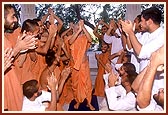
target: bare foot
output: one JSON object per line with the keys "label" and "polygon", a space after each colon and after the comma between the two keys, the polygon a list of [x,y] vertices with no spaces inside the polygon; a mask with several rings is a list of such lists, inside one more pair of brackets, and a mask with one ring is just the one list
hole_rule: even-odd
{"label": "bare foot", "polygon": [[96,109],[90,104],[87,104],[87,107],[91,108],[89,109],[93,111]]}
{"label": "bare foot", "polygon": [[80,104],[81,103],[77,103],[74,105],[74,109],[78,109],[78,108]]}

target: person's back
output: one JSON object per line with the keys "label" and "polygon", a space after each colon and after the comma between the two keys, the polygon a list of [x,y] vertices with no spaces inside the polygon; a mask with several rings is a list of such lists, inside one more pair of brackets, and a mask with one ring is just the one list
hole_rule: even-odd
{"label": "person's back", "polygon": [[26,112],[35,111],[45,111],[46,107],[43,103],[43,102],[47,101],[51,101],[51,93],[46,91],[42,91],[41,93],[42,93],[40,96],[35,99],[35,101],[30,101],[26,96],[23,98],[23,102],[22,111],[28,111]]}
{"label": "person's back", "polygon": [[[148,26],[147,32],[149,32],[148,35],[147,33],[145,37],[144,40],[142,35],[142,44],[143,44],[140,52],[138,56],[141,60],[140,63],[140,71],[141,71],[146,67],[149,62],[149,60],[151,56],[151,54],[161,47],[164,43],[165,38],[164,33],[164,27],[163,29],[160,25],[162,16],[161,13],[161,12],[158,8],[154,7],[151,7],[151,8],[144,10],[141,14],[141,22],[140,22],[142,29],[144,29]],[[155,78],[153,87],[152,91],[152,95],[156,93],[157,93],[158,89],[164,87],[164,81],[163,72],[157,72],[155,76]],[[145,22],[151,22],[151,24],[149,25],[146,25]],[[153,101],[153,97],[152,100],[150,101]],[[145,49],[149,48],[148,49],[148,50]]]}

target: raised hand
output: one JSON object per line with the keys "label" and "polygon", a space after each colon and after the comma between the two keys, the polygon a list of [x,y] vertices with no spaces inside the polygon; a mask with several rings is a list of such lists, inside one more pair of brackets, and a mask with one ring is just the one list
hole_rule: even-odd
{"label": "raised hand", "polygon": [[102,18],[98,23],[98,25],[100,25],[104,23],[104,20]]}
{"label": "raised hand", "polygon": [[120,20],[121,21],[122,29],[125,33],[130,34],[128,33],[134,32],[133,29],[133,23],[129,20],[124,21]]}
{"label": "raised hand", "polygon": [[7,68],[8,69],[12,64],[12,62],[14,59],[13,55],[14,53],[12,49],[13,48],[7,48],[4,53],[4,70],[5,72]]}
{"label": "raised hand", "polygon": [[108,83],[109,87],[115,86],[115,85],[118,80],[118,75],[113,73],[114,72],[111,72],[108,78]]}
{"label": "raised hand", "polygon": [[49,89],[54,90],[55,90],[55,87],[57,91],[58,89],[58,82],[53,72],[52,71],[52,75],[51,76],[47,78],[48,84]]}
{"label": "raised hand", "polygon": [[55,14],[54,13],[52,9],[50,8],[48,8],[48,13],[51,15]]}
{"label": "raised hand", "polygon": [[74,27],[74,26],[73,22],[71,22],[70,21],[69,26],[72,30]]}
{"label": "raised hand", "polygon": [[39,38],[35,38],[35,35],[26,35],[24,31],[23,35],[19,36],[18,37],[15,47],[19,49],[19,51],[24,52],[28,50],[29,49],[35,49],[36,48],[35,44],[36,46],[36,40]]}
{"label": "raised hand", "polygon": [[54,24],[55,19],[53,15],[51,15],[50,14],[49,19],[50,24]]}
{"label": "raised hand", "polygon": [[[83,28],[81,25],[78,26],[79,27],[78,30],[80,32],[82,31],[82,28]],[[76,25],[77,26],[77,25]]]}
{"label": "raised hand", "polygon": [[79,26],[83,27],[84,25],[84,20],[80,20],[78,24],[79,24]]}
{"label": "raised hand", "polygon": [[112,71],[112,68],[110,64],[111,63],[107,63],[105,66],[105,70],[109,73],[113,72]]}
{"label": "raised hand", "polygon": [[117,52],[119,56],[120,55],[122,55],[120,54],[125,53],[125,51],[123,49]]}
{"label": "raised hand", "polygon": [[110,21],[110,25],[114,28],[116,25],[115,20],[113,19],[111,20]]}

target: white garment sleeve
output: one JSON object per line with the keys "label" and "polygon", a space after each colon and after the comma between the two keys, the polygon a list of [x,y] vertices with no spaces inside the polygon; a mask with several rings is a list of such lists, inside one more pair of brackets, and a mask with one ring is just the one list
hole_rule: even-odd
{"label": "white garment sleeve", "polygon": [[155,39],[150,42],[143,45],[142,46],[140,53],[138,57],[138,58],[143,59],[149,59],[152,53],[161,47],[164,43],[164,36],[159,36],[162,38],[158,39]]}
{"label": "white garment sleeve", "polygon": [[121,34],[118,28],[117,28],[115,32],[120,36],[121,36]]}
{"label": "white garment sleeve", "polygon": [[[110,110],[118,110],[122,111],[127,110],[131,110],[135,108],[136,100],[135,95],[131,92],[130,92],[126,95],[125,96],[118,99],[117,96],[118,96],[116,92],[116,90],[119,90],[115,88],[117,87],[111,87],[107,89],[105,89],[105,91],[106,95],[108,104]],[[118,88],[120,88],[119,86]]]}
{"label": "white garment sleeve", "polygon": [[104,41],[109,44],[111,44],[113,40],[113,36],[108,36],[105,32],[104,37]]}
{"label": "white garment sleeve", "polygon": [[22,111],[29,112],[40,112],[45,111],[46,107],[44,106],[29,106],[27,107],[22,109]]}
{"label": "white garment sleeve", "polygon": [[128,51],[132,53],[134,52],[133,48],[129,49],[127,43],[126,46],[127,51]]}
{"label": "white garment sleeve", "polygon": [[146,107],[144,108],[140,108],[137,104],[137,109],[140,111],[163,111],[163,108],[160,106],[152,102]]}
{"label": "white garment sleeve", "polygon": [[120,68],[123,64],[121,63],[119,64],[115,64],[115,67],[118,71]]}
{"label": "white garment sleeve", "polygon": [[[24,96],[22,108],[22,111],[28,112],[32,111],[30,112],[37,111],[35,112],[40,111],[45,111],[45,107],[46,108],[42,103],[40,99],[41,98],[37,99],[37,97],[35,101],[31,101],[28,99],[26,99],[28,98]],[[40,97],[40,96],[39,95],[39,97]]]}
{"label": "white garment sleeve", "polygon": [[42,91],[42,95],[40,96],[38,97],[40,98],[36,98],[42,101],[40,102],[47,101],[51,101],[51,93],[46,91]]}

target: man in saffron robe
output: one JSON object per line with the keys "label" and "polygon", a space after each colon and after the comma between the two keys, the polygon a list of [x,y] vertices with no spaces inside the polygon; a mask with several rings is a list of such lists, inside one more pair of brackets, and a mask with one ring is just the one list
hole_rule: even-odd
{"label": "man in saffron robe", "polygon": [[84,26],[84,21],[82,20],[80,20],[78,24],[74,27],[74,34],[69,41],[70,45],[71,43],[70,49],[71,47],[71,54],[74,61],[74,63],[72,73],[72,87],[74,94],[75,99],[77,103],[74,106],[75,109],[78,109],[79,105],[84,101],[85,98],[87,101],[87,105],[91,110],[95,110],[95,109],[91,104],[92,90],[92,86],[90,74],[89,63],[88,58],[86,54],[87,49],[88,49],[90,44],[92,40],[90,35]]}
{"label": "man in saffron robe", "polygon": [[[15,70],[15,66],[11,64],[8,68],[4,70],[4,76],[5,74],[3,81],[4,79],[4,110],[13,111],[20,111],[22,107],[23,98],[22,89],[21,85],[18,79],[18,75]],[[4,50],[8,48],[11,48],[13,51],[13,55],[14,61],[17,55],[18,55],[20,51],[28,49],[33,49],[35,45],[33,36],[29,36],[23,35],[24,36],[19,36],[15,45],[9,41],[9,36],[7,36],[6,31],[10,29],[10,30],[14,30],[15,24],[17,23],[17,19],[15,15],[15,12],[13,6],[9,4],[5,4],[4,7],[4,31],[5,29],[4,38]],[[25,39],[22,39],[23,38]]]}

